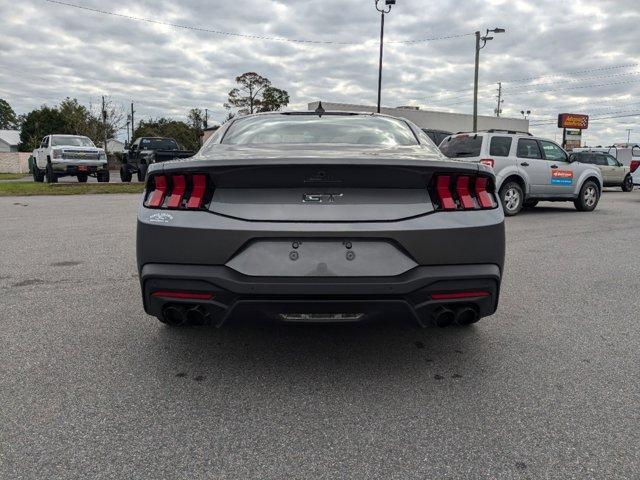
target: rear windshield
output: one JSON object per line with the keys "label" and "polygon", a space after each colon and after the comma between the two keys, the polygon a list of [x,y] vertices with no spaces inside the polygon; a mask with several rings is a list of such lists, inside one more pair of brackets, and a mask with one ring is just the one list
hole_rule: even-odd
{"label": "rear windshield", "polygon": [[483,137],[479,135],[458,135],[460,136],[451,137],[446,141],[443,142],[439,147],[443,154],[450,158],[454,158],[475,157],[480,156],[480,152],[482,144]]}
{"label": "rear windshield", "polygon": [[277,115],[254,116],[237,120],[232,124],[222,140],[222,144],[350,144],[396,146],[414,145],[418,144],[416,137],[406,122],[392,118],[369,115],[336,115],[326,114],[320,117],[316,115],[293,115],[279,114]]}
{"label": "rear windshield", "polygon": [[142,138],[140,144],[141,150],[178,150],[179,148],[175,140],[166,138]]}

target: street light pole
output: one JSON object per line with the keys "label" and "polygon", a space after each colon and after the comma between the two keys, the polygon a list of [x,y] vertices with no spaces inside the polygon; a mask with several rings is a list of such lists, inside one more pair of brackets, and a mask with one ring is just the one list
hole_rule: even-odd
{"label": "street light pole", "polygon": [[385,14],[390,12],[393,4],[394,6],[397,0],[385,0],[385,4],[384,8],[380,8],[379,5],[380,0],[375,0],[375,4],[376,10],[381,13],[380,45],[379,52],[379,63],[378,80],[377,103],[377,113],[380,113],[381,107],[381,96],[382,74],[383,48],[384,28],[384,24]]}
{"label": "street light pole", "polygon": [[480,30],[475,32],[476,43],[475,48],[475,63],[474,86],[473,115],[473,132],[477,131],[478,101],[478,92],[479,70],[479,64],[480,50],[485,47],[487,42],[495,38],[489,35],[490,32],[495,33],[504,33],[506,29],[500,28],[495,28],[493,29],[487,29],[485,35],[481,36]]}

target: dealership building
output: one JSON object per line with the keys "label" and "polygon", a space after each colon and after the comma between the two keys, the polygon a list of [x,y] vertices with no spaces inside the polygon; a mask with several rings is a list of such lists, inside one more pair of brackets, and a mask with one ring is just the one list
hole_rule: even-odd
{"label": "dealership building", "polygon": [[[469,114],[453,113],[423,110],[418,107],[381,107],[381,113],[404,118],[414,123],[421,128],[442,130],[452,132],[472,131],[473,126],[473,116]],[[478,130],[501,129],[529,132],[529,119],[486,116],[478,116]],[[376,112],[376,106],[323,102],[322,107],[327,111]],[[312,102],[308,104],[308,109],[312,111],[318,107],[319,102]]]}

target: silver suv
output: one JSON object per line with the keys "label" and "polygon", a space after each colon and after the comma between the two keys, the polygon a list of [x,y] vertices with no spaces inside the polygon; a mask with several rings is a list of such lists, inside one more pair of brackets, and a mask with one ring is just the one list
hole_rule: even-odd
{"label": "silver suv", "polygon": [[496,185],[506,216],[516,215],[523,207],[535,207],[539,200],[552,201],[573,201],[578,211],[591,211],[595,209],[600,197],[603,184],[602,174],[597,167],[572,160],[560,146],[549,140],[535,137],[528,133],[498,130],[490,130],[473,133],[460,133],[447,137],[440,145],[440,150],[448,157],[463,161],[483,163],[493,168],[496,176]]}

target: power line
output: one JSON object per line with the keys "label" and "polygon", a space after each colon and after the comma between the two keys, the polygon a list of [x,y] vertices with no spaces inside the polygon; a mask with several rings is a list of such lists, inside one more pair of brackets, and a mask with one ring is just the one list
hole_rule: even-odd
{"label": "power line", "polygon": [[[363,41],[345,42],[325,40],[312,40],[249,34],[238,33],[181,24],[118,13],[84,6],[57,0],[43,0],[49,3],[74,8],[99,14],[112,16],[126,19],[136,21],[182,29],[208,33],[219,35],[246,38],[260,40],[306,44],[357,45],[361,45]],[[411,40],[403,40],[387,41],[387,43],[402,44],[411,44],[441,40],[459,38],[474,35],[473,33],[460,34],[434,37]]]}
{"label": "power line", "polygon": [[[628,114],[622,115],[600,116],[596,116],[590,117],[590,121],[591,120],[612,119],[621,118],[635,117],[640,116],[640,111],[639,111]],[[534,122],[531,123],[531,126],[537,126],[552,125],[557,123],[557,119],[552,121],[547,121],[538,123]],[[621,112],[610,112],[611,114],[616,113],[623,113]]]}
{"label": "power line", "polygon": [[[640,62],[636,64],[628,64],[581,70],[563,73],[564,74],[552,74],[502,81],[503,84],[508,83],[516,83],[525,82],[545,78],[555,78],[565,77],[571,75],[618,69],[636,67],[640,66]],[[450,95],[461,92],[466,92],[473,87],[472,86],[466,87],[468,88],[457,90],[451,90],[438,93],[431,96],[443,96]],[[590,77],[579,79],[573,79],[574,82],[579,81],[586,80],[590,78],[604,78],[618,76],[629,75],[629,73],[625,74],[616,74]],[[481,85],[479,88],[495,88],[496,81],[493,83]],[[527,86],[517,87],[520,88],[527,88]],[[549,82],[548,84],[555,83],[557,82]],[[634,74],[640,73],[639,71]]]}
{"label": "power line", "polygon": [[557,81],[542,83],[526,85],[519,87],[514,88],[516,89],[507,88],[506,91],[515,93],[521,91],[522,89],[533,88],[540,86],[554,85],[570,83],[574,83],[591,80],[602,78],[609,78],[622,77],[634,75],[639,75],[640,71],[635,71],[633,72],[623,73],[592,76],[583,78],[573,79],[568,79]]}

